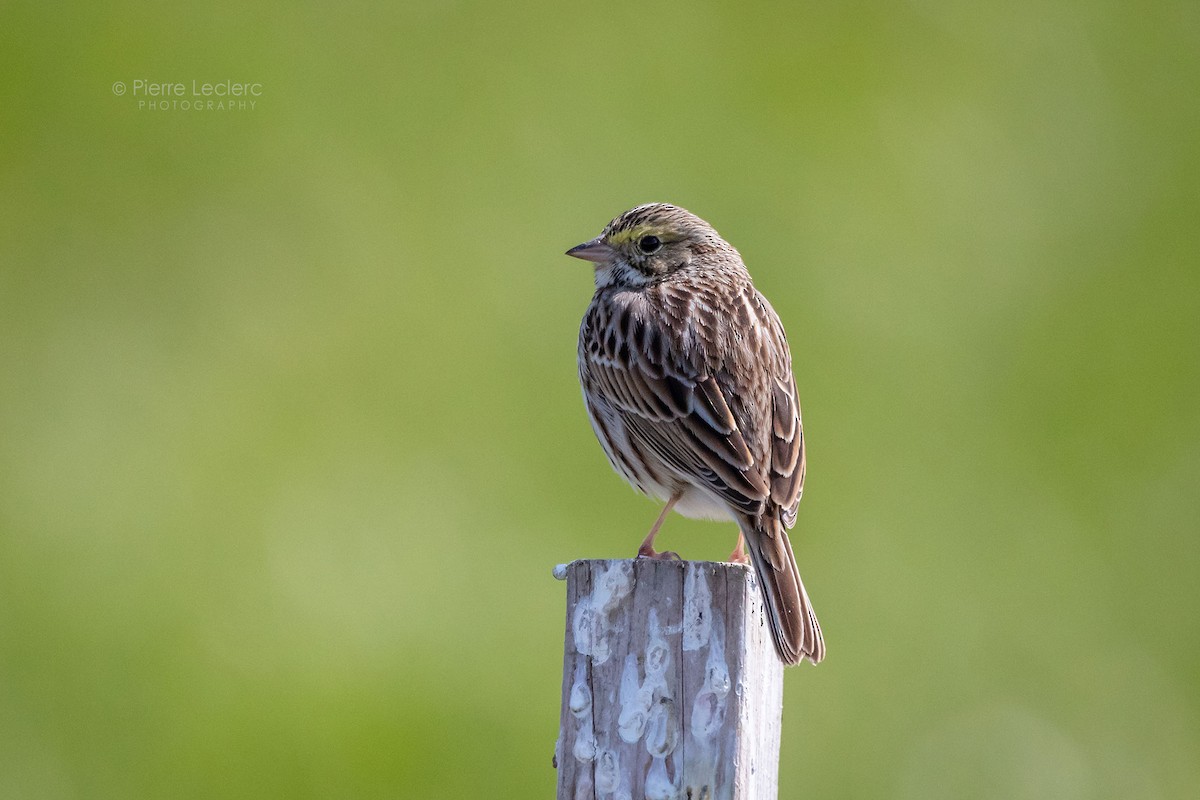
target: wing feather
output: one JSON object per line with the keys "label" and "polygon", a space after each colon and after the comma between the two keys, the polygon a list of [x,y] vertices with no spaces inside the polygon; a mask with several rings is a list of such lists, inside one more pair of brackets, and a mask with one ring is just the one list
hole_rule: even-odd
{"label": "wing feather", "polygon": [[[792,497],[798,425],[786,345],[772,334],[783,329],[752,286],[745,285],[737,303],[758,312],[757,331],[745,339],[760,346],[736,346],[720,338],[721,326],[705,320],[707,314],[682,314],[678,295],[654,304],[652,294],[643,293],[597,307],[611,310],[586,323],[593,330],[587,347],[580,347],[584,371],[622,417],[633,441],[674,470],[709,488],[744,514],[760,514],[767,500],[781,504]],[[736,381],[748,376],[770,380],[769,386],[738,386]]]}
{"label": "wing feather", "polygon": [[[805,472],[805,446],[799,406],[796,395],[795,381],[789,363],[784,374],[775,377],[772,398],[772,431],[770,479],[772,501],[781,508],[780,518],[786,528],[794,527],[798,506],[802,494]],[[776,319],[779,339],[784,353],[788,353],[781,329]]]}

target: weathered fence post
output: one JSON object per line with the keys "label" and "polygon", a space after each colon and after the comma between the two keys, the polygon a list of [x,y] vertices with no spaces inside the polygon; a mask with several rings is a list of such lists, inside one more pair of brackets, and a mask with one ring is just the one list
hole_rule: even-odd
{"label": "weathered fence post", "polygon": [[558,774],[557,800],[669,800],[771,800],[776,797],[784,669],[775,651],[752,568],[736,564],[639,559],[635,560],[580,560],[555,570],[567,580],[567,613],[560,730],[555,758]]}

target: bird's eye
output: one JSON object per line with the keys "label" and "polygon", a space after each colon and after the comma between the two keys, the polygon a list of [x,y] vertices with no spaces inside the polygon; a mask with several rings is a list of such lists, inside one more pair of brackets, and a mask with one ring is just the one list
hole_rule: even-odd
{"label": "bird's eye", "polygon": [[651,254],[657,251],[661,247],[662,243],[658,237],[652,235],[648,235],[641,238],[638,243],[639,249],[646,254]]}

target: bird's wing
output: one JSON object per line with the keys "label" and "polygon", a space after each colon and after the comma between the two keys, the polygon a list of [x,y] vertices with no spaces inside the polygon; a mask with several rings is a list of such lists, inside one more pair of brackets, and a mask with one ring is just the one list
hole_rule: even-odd
{"label": "bird's wing", "polygon": [[[672,315],[643,299],[635,302],[611,304],[588,323],[592,328],[580,353],[585,377],[619,414],[637,446],[649,450],[679,473],[709,488],[744,514],[759,515],[767,498],[774,494],[774,452],[755,439],[753,419],[764,419],[765,409],[755,412],[755,397],[765,394],[747,386],[746,396],[740,396],[733,376],[747,373],[735,364],[720,364],[737,356],[715,352],[723,349],[714,338],[713,327],[695,315]],[[665,335],[668,324],[678,333]],[[780,486],[781,497],[789,488]],[[790,457],[786,451],[780,454],[785,460]]]}
{"label": "bird's wing", "polygon": [[794,378],[789,370],[785,378],[773,377],[772,396],[772,432],[771,441],[770,494],[772,502],[781,508],[780,516],[786,528],[792,528],[796,519],[798,506],[803,490],[806,465],[804,438]]}
{"label": "bird's wing", "polygon": [[770,303],[752,287],[748,287],[743,299],[740,323],[745,327],[757,331],[761,338],[756,344],[756,359],[760,368],[757,373],[765,379],[764,395],[768,398],[763,404],[769,407],[770,427],[763,432],[769,449],[770,503],[779,507],[781,519],[787,529],[795,524],[798,505],[802,494],[806,467],[805,447],[801,417],[789,346],[783,326]]}

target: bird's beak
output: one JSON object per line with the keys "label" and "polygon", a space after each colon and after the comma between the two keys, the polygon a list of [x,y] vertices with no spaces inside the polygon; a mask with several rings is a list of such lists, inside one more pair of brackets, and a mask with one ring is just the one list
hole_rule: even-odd
{"label": "bird's beak", "polygon": [[566,251],[567,255],[599,264],[605,263],[613,259],[616,254],[615,250],[599,236],[594,239],[576,246]]}

